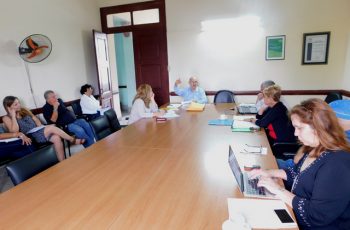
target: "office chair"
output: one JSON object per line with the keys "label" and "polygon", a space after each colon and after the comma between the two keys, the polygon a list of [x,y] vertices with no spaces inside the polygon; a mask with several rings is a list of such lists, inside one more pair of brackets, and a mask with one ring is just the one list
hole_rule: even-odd
{"label": "office chair", "polygon": [[53,145],[49,145],[17,160],[10,163],[6,166],[6,170],[12,181],[14,185],[17,185],[39,173],[58,163],[58,161],[55,150],[54,151]]}
{"label": "office chair", "polygon": [[275,157],[275,158],[285,160],[289,159],[293,159],[297,152],[301,146],[301,144],[296,142],[275,142],[272,146],[272,151]]}
{"label": "office chair", "polygon": [[113,132],[115,132],[121,129],[121,126],[117,117],[115,110],[112,108],[104,112],[104,114],[107,118],[111,129],[112,129]]}
{"label": "office chair", "polygon": [[110,127],[107,117],[104,115],[101,116],[96,118],[90,121],[90,123],[94,132],[96,140],[98,141],[109,135],[113,133],[112,129]]}
{"label": "office chair", "polygon": [[221,90],[217,91],[217,92],[214,97],[214,104],[221,103],[233,103],[235,102],[234,97],[234,93],[232,91],[226,90]]}
{"label": "office chair", "polygon": [[75,115],[78,119],[81,118],[87,120],[85,121],[89,121],[89,120],[88,116],[82,113],[82,109],[80,105],[80,100],[76,101],[71,104],[71,106]]}
{"label": "office chair", "polygon": [[328,93],[324,101],[329,104],[330,103],[333,101],[338,100],[342,100],[342,94],[339,92],[330,92],[332,93]]}

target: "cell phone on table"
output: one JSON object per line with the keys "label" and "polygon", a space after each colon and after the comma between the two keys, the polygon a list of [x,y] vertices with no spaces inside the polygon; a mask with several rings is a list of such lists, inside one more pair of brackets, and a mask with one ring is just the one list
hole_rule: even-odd
{"label": "cell phone on table", "polygon": [[289,214],[285,209],[278,209],[274,210],[276,214],[282,223],[294,223],[294,221]]}

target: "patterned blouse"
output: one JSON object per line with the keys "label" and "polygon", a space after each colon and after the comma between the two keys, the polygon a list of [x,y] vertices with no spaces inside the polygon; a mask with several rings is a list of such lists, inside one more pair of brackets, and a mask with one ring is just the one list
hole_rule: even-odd
{"label": "patterned blouse", "polygon": [[292,185],[292,192],[295,196],[292,202],[293,209],[299,225],[300,229],[320,229],[324,230],[341,229],[350,229],[350,153],[342,151],[326,151],[302,171],[300,169],[308,154],[304,154],[303,158],[292,168],[285,169],[287,176],[287,184]]}
{"label": "patterned blouse", "polygon": [[[34,128],[38,127],[37,126],[35,122],[31,116],[28,115],[24,117],[17,120],[19,126],[20,132],[25,133],[23,134],[28,134],[28,132]],[[38,130],[37,131],[30,134],[35,140],[36,142],[40,143],[44,143],[48,141],[45,136],[44,133],[44,128]]]}

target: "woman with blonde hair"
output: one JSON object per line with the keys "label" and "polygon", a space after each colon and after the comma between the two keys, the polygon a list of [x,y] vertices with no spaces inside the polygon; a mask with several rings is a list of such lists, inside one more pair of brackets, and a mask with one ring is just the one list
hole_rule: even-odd
{"label": "woman with blonde hair", "polygon": [[143,118],[148,118],[156,116],[160,116],[164,114],[163,110],[158,111],[158,106],[155,101],[154,96],[155,96],[150,85],[146,84],[142,84],[137,88],[137,93],[133,101],[133,103],[129,119],[128,124],[131,124]]}
{"label": "woman with blonde hair", "polygon": [[[264,187],[274,194],[293,208],[296,218],[301,229],[350,229],[350,185],[349,181],[350,175],[350,147],[346,139],[345,134],[338,121],[335,114],[327,103],[319,99],[309,99],[294,107],[291,111],[291,119],[295,130],[295,134],[303,145],[300,151],[302,152],[301,157],[297,164],[292,168],[273,170],[253,170],[250,174],[250,178],[259,178],[258,186]],[[288,185],[292,185],[291,192],[287,191],[273,179],[280,178],[286,181]]]}
{"label": "woman with blonde hair", "polygon": [[60,129],[53,125],[44,126],[37,117],[32,114],[28,109],[22,107],[17,97],[11,96],[6,96],[3,100],[3,105],[7,113],[3,118],[4,126],[12,133],[16,133],[20,132],[26,135],[30,135],[34,138],[36,142],[40,143],[44,143],[48,141],[52,142],[54,145],[58,160],[61,161],[65,159],[63,144],[61,138],[69,141],[74,144],[83,144],[85,140],[83,139],[77,139],[74,137],[69,135]]}
{"label": "woman with blonde hair", "polygon": [[294,129],[292,125],[288,116],[288,110],[284,104],[280,100],[281,94],[281,90],[280,86],[276,85],[272,85],[267,87],[263,90],[263,98],[264,102],[267,107],[265,109],[259,110],[258,114],[256,115],[256,119],[252,119],[250,120],[260,127],[267,128],[268,132],[269,141],[271,145],[276,142],[295,142],[295,138],[293,134],[294,133]]}

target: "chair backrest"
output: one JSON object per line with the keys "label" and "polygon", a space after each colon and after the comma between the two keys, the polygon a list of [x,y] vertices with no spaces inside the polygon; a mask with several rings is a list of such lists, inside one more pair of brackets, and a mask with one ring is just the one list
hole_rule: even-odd
{"label": "chair backrest", "polygon": [[215,105],[217,103],[233,103],[235,102],[234,97],[234,93],[232,91],[228,90],[221,90],[217,91],[217,92],[214,97],[214,101]]}
{"label": "chair backrest", "polygon": [[108,120],[106,116],[102,115],[90,121],[90,123],[94,132],[96,140],[100,140],[114,132],[112,130],[110,127]]}
{"label": "chair backrest", "polygon": [[82,110],[80,104],[80,100],[76,101],[71,104],[71,106],[75,115],[78,117],[82,116],[83,112],[82,114]]}
{"label": "chair backrest", "polygon": [[107,118],[109,122],[110,126],[110,128],[111,128],[113,132],[115,132],[121,129],[121,126],[117,117],[115,110],[111,108],[111,109],[108,110],[104,112],[104,114]]}
{"label": "chair backrest", "polygon": [[39,173],[58,163],[58,160],[53,145],[45,147],[19,159],[8,164],[6,167],[7,172],[11,179],[14,185],[17,185]]}
{"label": "chair backrest", "polygon": [[325,102],[329,104],[330,103],[333,101],[338,100],[342,100],[342,94],[338,92],[332,92],[328,94],[327,95],[325,99]]}

